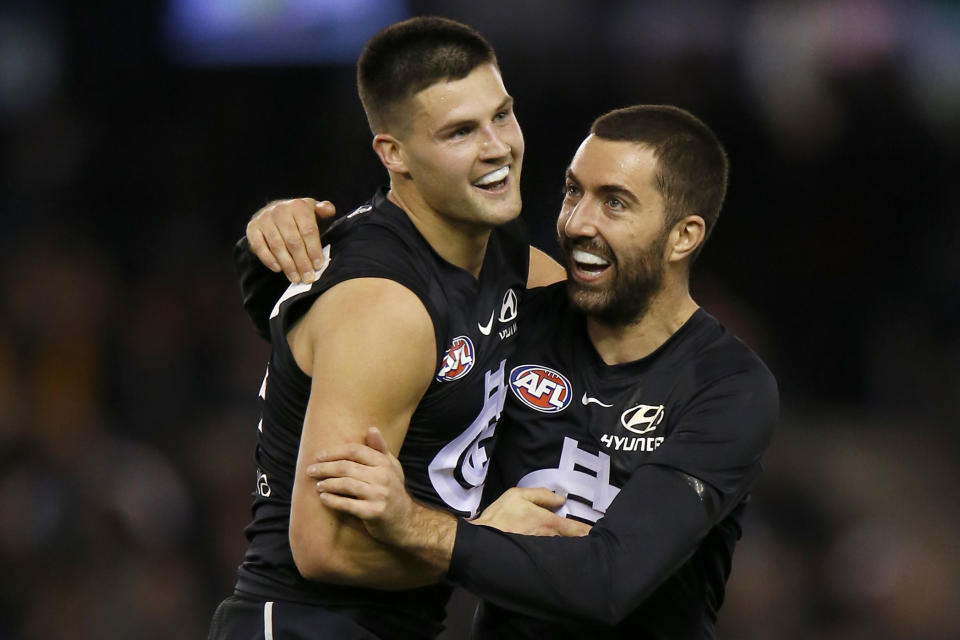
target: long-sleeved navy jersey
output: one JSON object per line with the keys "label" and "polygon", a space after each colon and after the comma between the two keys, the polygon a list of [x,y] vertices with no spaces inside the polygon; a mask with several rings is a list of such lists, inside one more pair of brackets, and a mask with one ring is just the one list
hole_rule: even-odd
{"label": "long-sleeved navy jersey", "polygon": [[559,538],[521,536],[460,522],[449,577],[486,600],[477,617],[475,632],[481,638],[651,638],[676,640],[711,638],[740,526],[742,510],[761,468],[761,455],[769,444],[779,408],[776,382],[762,361],[707,313],[699,309],[660,349],[638,361],[611,366],[605,365],[588,338],[584,316],[570,306],[563,283],[526,293],[520,343],[509,370],[510,396],[499,429],[484,499],[487,503],[512,486],[547,487],[568,497],[561,514],[596,524],[587,538]]}
{"label": "long-sleeved navy jersey", "polygon": [[[328,260],[316,283],[289,285],[278,299],[279,287],[241,244],[238,259],[247,310],[274,346],[260,393],[262,418],[258,428],[257,463],[252,523],[245,530],[250,544],[235,587],[240,594],[264,600],[285,600],[351,610],[351,616],[382,637],[434,637],[441,628],[449,586],[440,585],[405,591],[384,591],[320,583],[303,578],[295,567],[289,545],[290,504],[299,445],[312,380],[296,365],[285,336],[322,293],[338,283],[355,278],[384,278],[396,281],[418,295],[433,323],[437,349],[437,373],[414,413],[399,455],[410,493],[423,502],[457,514],[472,516],[478,510],[487,469],[489,446],[506,397],[506,363],[516,341],[518,314],[527,273],[529,250],[518,221],[492,231],[479,279],[442,259],[423,238],[406,215],[380,192],[367,204],[338,220],[323,238]],[[359,352],[355,357],[376,359],[378,354]],[[383,362],[384,367],[404,366],[400,363]]]}

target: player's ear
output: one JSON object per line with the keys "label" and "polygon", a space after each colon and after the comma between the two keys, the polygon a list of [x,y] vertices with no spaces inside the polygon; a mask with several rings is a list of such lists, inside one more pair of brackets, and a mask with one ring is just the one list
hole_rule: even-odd
{"label": "player's ear", "polygon": [[374,137],[372,145],[375,152],[380,159],[385,168],[390,172],[403,174],[408,173],[405,156],[402,143],[398,139],[387,133],[379,133]]}
{"label": "player's ear", "polygon": [[690,258],[705,239],[705,221],[700,215],[688,215],[674,225],[669,236],[667,251],[667,260],[671,262],[678,262]]}

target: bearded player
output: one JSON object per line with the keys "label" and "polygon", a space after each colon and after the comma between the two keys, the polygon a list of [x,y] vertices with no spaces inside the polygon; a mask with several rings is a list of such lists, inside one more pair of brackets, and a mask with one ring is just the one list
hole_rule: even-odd
{"label": "bearded player", "polygon": [[[308,468],[327,507],[362,518],[373,536],[414,554],[484,600],[474,625],[477,638],[712,638],[746,502],[760,472],[762,455],[769,444],[778,412],[778,394],[774,378],[760,359],[693,300],[688,289],[691,264],[715,225],[726,190],[728,167],[725,152],[711,130],[693,115],[671,106],[638,106],[607,113],[596,121],[568,167],[558,229],[569,281],[528,292],[520,332],[522,340],[510,362],[510,397],[499,430],[485,495],[505,494],[473,521],[438,512],[411,500],[402,483],[402,471],[372,429],[366,444],[335,447]],[[559,514],[594,525],[582,539],[516,535],[529,513],[513,487],[546,487],[567,498]]]}

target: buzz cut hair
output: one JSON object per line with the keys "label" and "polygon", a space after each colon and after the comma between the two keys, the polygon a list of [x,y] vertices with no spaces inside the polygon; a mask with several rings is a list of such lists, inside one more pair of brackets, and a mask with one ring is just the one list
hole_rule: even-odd
{"label": "buzz cut hair", "polygon": [[665,202],[665,228],[670,228],[688,215],[699,215],[705,222],[705,238],[693,256],[694,260],[717,222],[727,190],[729,163],[725,149],[713,131],[698,118],[684,109],[667,105],[637,105],[611,111],[596,119],[591,128],[590,133],[606,140],[631,142],[650,148],[658,162],[655,185]]}
{"label": "buzz cut hair", "polygon": [[407,99],[438,82],[463,79],[479,66],[486,64],[497,64],[495,53],[491,45],[476,31],[465,24],[437,16],[414,17],[388,26],[368,41],[358,61],[357,81],[359,94],[371,131],[375,134],[404,127],[406,123],[400,108]]}

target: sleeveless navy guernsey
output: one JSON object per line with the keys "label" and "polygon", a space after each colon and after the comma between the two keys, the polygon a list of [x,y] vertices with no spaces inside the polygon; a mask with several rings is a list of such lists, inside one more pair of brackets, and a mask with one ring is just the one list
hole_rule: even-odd
{"label": "sleeveless navy guernsey", "polygon": [[[440,631],[450,587],[437,585],[402,591],[388,591],[328,584],[302,578],[293,561],[289,544],[290,497],[311,380],[296,364],[287,343],[286,334],[322,293],[338,283],[357,278],[384,278],[398,282],[418,296],[432,320],[436,344],[436,375],[413,414],[399,457],[410,493],[419,501],[460,515],[473,516],[479,507],[493,433],[505,402],[507,362],[516,342],[518,316],[528,269],[529,249],[519,220],[493,230],[478,278],[442,259],[422,237],[404,212],[387,199],[382,190],[364,205],[340,219],[323,235],[327,261],[316,283],[290,285],[271,308],[268,328],[273,349],[260,392],[261,416],[256,454],[257,472],[252,521],[245,531],[250,546],[238,571],[237,594],[257,599],[291,601],[349,611],[352,617],[382,637],[432,637]],[[256,322],[263,320],[255,302],[263,293],[249,288],[265,286],[249,273],[241,273],[246,303]],[[248,256],[240,271],[255,267]],[[358,353],[357,358],[376,358],[378,354]]]}

